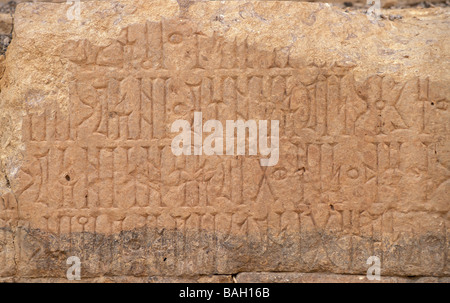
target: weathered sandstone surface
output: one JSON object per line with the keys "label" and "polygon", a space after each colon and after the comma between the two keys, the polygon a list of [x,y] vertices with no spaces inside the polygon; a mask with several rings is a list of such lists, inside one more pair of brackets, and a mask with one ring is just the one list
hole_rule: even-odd
{"label": "weathered sandstone surface", "polygon": [[[65,279],[67,257],[78,256],[82,262],[82,277],[88,279],[158,277],[175,277],[182,280],[200,276],[209,281],[229,281],[229,275],[245,272],[324,272],[327,279],[335,274],[365,275],[369,256],[379,256],[383,276],[427,276],[442,280],[450,275],[450,179],[449,109],[450,79],[449,8],[401,10],[402,20],[379,20],[319,3],[218,1],[204,2],[122,0],[84,2],[80,20],[67,20],[67,4],[21,3],[15,13],[13,40],[1,65],[0,102],[0,275],[6,279]],[[202,112],[204,120],[280,120],[280,159],[274,167],[261,167],[259,156],[173,156],[171,124],[178,119],[193,121],[194,112]],[[249,274],[238,276],[242,281],[278,279],[271,274]],[[294,274],[289,279],[302,282],[308,275]]]}

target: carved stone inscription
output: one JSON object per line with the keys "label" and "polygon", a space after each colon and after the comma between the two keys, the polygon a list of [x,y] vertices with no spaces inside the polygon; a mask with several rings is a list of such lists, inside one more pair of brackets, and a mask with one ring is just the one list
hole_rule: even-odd
{"label": "carved stone inscription", "polygon": [[[301,64],[291,56],[288,48],[274,48],[272,52],[264,51],[242,39],[230,40],[216,33],[210,37],[198,30],[192,21],[176,19],[130,25],[104,47],[87,40],[70,40],[62,47],[61,60],[67,61],[73,78],[69,85],[69,107],[66,111],[57,104],[46,104],[40,113],[30,109],[23,117],[22,135],[26,150],[13,195],[0,196],[0,218],[11,217],[19,204],[19,218],[27,225],[19,226],[18,240],[22,243],[20,256],[23,274],[28,275],[54,270],[55,275],[63,274],[64,268],[52,269],[72,254],[81,257],[86,275],[173,275],[227,273],[242,271],[329,271],[339,273],[365,273],[368,256],[381,255],[384,274],[448,275],[449,162],[440,156],[449,116],[446,99],[436,99],[434,84],[427,78],[413,78],[400,82],[387,75],[373,75],[360,82],[355,80],[353,67],[332,62]],[[201,112],[203,121],[214,119],[223,123],[227,120],[279,120],[280,160],[274,167],[261,167],[259,156],[173,155],[170,146],[175,134],[169,130],[174,120],[183,119],[193,122],[195,112]],[[8,264],[9,254],[0,250],[0,264]],[[11,230],[1,229],[0,240],[11,236]]]}

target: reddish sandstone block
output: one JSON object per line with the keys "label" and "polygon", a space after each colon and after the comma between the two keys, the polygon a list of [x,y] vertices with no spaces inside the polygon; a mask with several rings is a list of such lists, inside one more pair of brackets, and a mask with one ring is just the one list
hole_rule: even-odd
{"label": "reddish sandstone block", "polygon": [[[5,62],[6,69],[0,84],[1,170],[5,178],[0,178],[1,199],[14,202],[0,204],[0,217],[14,229],[2,228],[8,247],[15,247],[15,264],[9,256],[0,261],[18,271],[22,277],[65,278],[67,257],[78,256],[82,261],[84,278],[94,279],[105,275],[118,277],[227,275],[244,271],[267,271],[330,272],[342,274],[365,274],[369,256],[380,256],[383,276],[448,276],[449,115],[448,108],[449,87],[448,16],[445,9],[405,10],[402,20],[377,20],[360,13],[346,13],[329,5],[281,2],[212,2],[140,1],[124,0],[119,2],[86,2],[78,20],[68,20],[66,4],[20,4],[16,12],[15,35]],[[202,112],[203,120],[280,120],[280,156],[276,166],[261,167],[260,155],[176,156],[171,151],[171,124],[179,119],[193,121],[194,112]]]}

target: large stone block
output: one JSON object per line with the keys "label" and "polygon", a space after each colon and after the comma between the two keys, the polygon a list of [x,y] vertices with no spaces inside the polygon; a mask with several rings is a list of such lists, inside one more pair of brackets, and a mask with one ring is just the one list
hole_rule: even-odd
{"label": "large stone block", "polygon": [[[82,262],[82,278],[117,277],[229,275],[245,271],[285,271],[366,274],[368,257],[379,256],[384,276],[449,276],[449,121],[449,36],[448,9],[404,10],[402,20],[377,20],[356,12],[347,13],[330,5],[287,2],[120,1],[85,1],[79,19],[68,20],[67,4],[25,3],[18,6],[15,17],[14,36],[4,64],[6,68],[0,83],[0,157],[1,161],[0,212],[0,276],[26,278],[65,278],[67,257],[78,256]],[[194,123],[194,112],[202,112],[203,123],[209,120],[279,120],[279,160],[275,166],[262,167],[259,155],[174,155],[170,145],[177,133],[171,133],[171,124],[180,119]]]}
{"label": "large stone block", "polygon": [[368,280],[366,276],[362,275],[343,275],[320,273],[266,273],[262,272],[254,273],[244,273],[246,272],[237,274],[236,281],[238,283],[450,283],[450,279],[446,277],[439,278],[439,277],[414,278],[410,277],[384,277],[379,280]]}

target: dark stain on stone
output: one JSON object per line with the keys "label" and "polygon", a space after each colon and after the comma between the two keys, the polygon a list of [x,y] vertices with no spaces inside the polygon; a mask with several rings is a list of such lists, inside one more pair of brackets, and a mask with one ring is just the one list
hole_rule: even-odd
{"label": "dark stain on stone", "polygon": [[[448,269],[443,262],[447,247],[445,233],[431,232],[421,234],[403,233],[400,238],[396,234],[385,233],[371,237],[349,231],[341,233],[321,229],[307,230],[291,234],[269,229],[267,238],[251,234],[238,235],[227,232],[215,232],[204,230],[186,230],[166,229],[162,235],[158,228],[140,228],[108,235],[91,232],[76,232],[69,234],[57,234],[20,226],[13,230],[9,229],[10,246],[13,238],[20,243],[18,267],[21,277],[65,277],[67,269],[66,260],[70,255],[79,257],[83,265],[83,279],[105,276],[157,276],[182,276],[224,274],[247,271],[286,272],[317,272],[359,274],[365,274],[367,270],[367,257],[373,255],[372,247],[378,243],[383,243],[377,254],[383,261],[383,274],[397,276],[417,275],[426,276],[448,276]],[[420,262],[424,252],[432,262]]]}
{"label": "dark stain on stone", "polygon": [[5,173],[6,186],[7,188],[11,188],[10,180],[9,179],[7,175]]}

